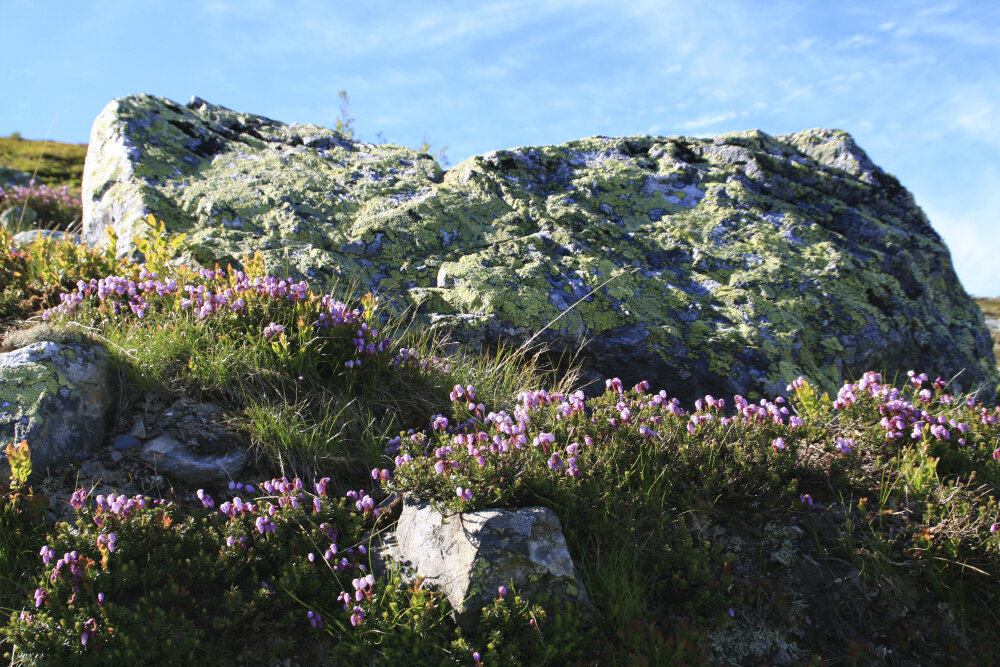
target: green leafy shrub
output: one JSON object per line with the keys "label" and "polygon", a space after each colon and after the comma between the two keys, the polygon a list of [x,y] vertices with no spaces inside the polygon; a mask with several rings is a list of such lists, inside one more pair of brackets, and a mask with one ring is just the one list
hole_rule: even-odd
{"label": "green leafy shrub", "polygon": [[91,249],[67,239],[39,238],[25,245],[15,246],[10,232],[0,226],[0,281],[4,286],[0,299],[0,319],[12,316],[26,317],[40,310],[57,304],[59,294],[75,287],[79,280],[86,281],[125,270],[130,264],[115,258],[116,239],[112,233],[108,246],[102,249]]}
{"label": "green leafy shrub", "polygon": [[0,609],[18,608],[28,591],[24,582],[37,571],[37,550],[44,540],[46,499],[35,494],[26,483],[31,472],[30,451],[26,440],[16,445],[9,443],[5,451],[11,471],[10,489],[0,500]]}

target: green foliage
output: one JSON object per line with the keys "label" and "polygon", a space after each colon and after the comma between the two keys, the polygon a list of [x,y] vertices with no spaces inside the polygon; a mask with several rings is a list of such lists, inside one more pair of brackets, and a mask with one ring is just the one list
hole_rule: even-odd
{"label": "green foliage", "polygon": [[[168,235],[163,220],[158,221],[153,215],[149,214],[144,235],[134,239],[135,246],[143,256],[143,265],[148,272],[167,277],[175,273],[170,263],[183,251],[186,234]],[[113,230],[108,231],[113,234]]]}
{"label": "green foliage", "polygon": [[0,610],[7,611],[19,608],[30,593],[29,582],[38,568],[38,550],[44,542],[46,499],[33,493],[30,488],[21,488],[0,496]]}
{"label": "green foliage", "polygon": [[[869,373],[832,397],[797,379],[786,401],[724,404],[708,397],[692,411],[642,385],[628,390],[610,381],[607,393],[589,398],[573,391],[575,378],[543,355],[502,348],[482,355],[441,352],[448,345],[383,314],[374,295],[321,295],[300,283],[263,276],[260,258],[245,258],[242,267],[196,271],[178,263],[184,239],[165,237],[162,224],[150,219],[150,235],[141,241],[145,266],[114,259],[115,238],[104,252],[48,240],[15,249],[0,231],[1,306],[25,315],[55,304],[59,289],[77,294],[47,313],[55,326],[86,328],[104,339],[136,391],[205,397],[236,413],[265,470],[280,468],[343,490],[371,487],[370,468],[394,468],[384,491],[418,494],[451,511],[544,504],[559,514],[572,555],[599,616],[595,620],[557,602],[510,594],[487,605],[475,632],[462,632],[452,621],[446,599],[393,568],[359,588],[351,583],[371,566],[361,548],[370,532],[392,529],[364,510],[297,487],[254,495],[255,510],[228,512],[150,501],[122,512],[112,500],[81,509],[75,526],[59,525],[45,539],[64,564],[54,578],[52,562],[39,573],[44,501],[23,488],[31,458],[10,447],[15,487],[0,505],[0,600],[13,611],[5,631],[13,663],[158,664],[204,659],[224,664],[244,650],[266,662],[315,654],[339,661],[425,664],[527,664],[700,664],[727,659],[713,640],[727,631],[740,638],[741,619],[753,614],[795,637],[810,637],[773,579],[797,569],[796,550],[774,554],[765,536],[754,545],[770,566],[756,581],[735,570],[734,527],[778,525],[810,535],[809,559],[855,568],[866,612],[874,616],[898,606],[898,590],[917,598],[910,608],[943,610],[956,625],[921,623],[892,649],[917,655],[930,640],[960,642],[959,655],[987,655],[1000,639],[988,611],[1000,604],[1000,409],[948,394],[946,383],[913,377],[900,389]],[[874,659],[875,649],[861,639],[828,656],[834,661]],[[830,616],[826,609],[801,611],[814,624]],[[346,319],[327,328],[315,324],[335,312]],[[334,559],[321,557],[331,543],[343,545]],[[394,460],[383,454],[388,432],[401,434],[388,444]],[[30,607],[31,588],[39,589],[40,607]],[[257,527],[266,515],[275,532]]]}
{"label": "green foliage", "polygon": [[7,462],[10,467],[12,480],[10,486],[14,489],[26,483],[32,471],[30,451],[28,446],[27,441],[22,441],[17,446],[10,442],[5,449],[5,453],[7,457]]}
{"label": "green foliage", "polygon": [[598,653],[599,634],[591,619],[585,617],[578,606],[545,598],[528,600],[513,589],[483,607],[479,631],[481,636],[478,640],[482,647],[479,651],[483,665],[564,665],[591,662]]}
{"label": "green foliage", "polygon": [[[187,664],[196,655],[217,664],[230,661],[239,647],[244,645],[245,628],[251,625],[282,635],[302,633],[306,612],[301,605],[326,603],[351,584],[343,578],[365,563],[356,547],[361,534],[362,517],[343,503],[317,496],[320,507],[313,511],[312,496],[293,506],[294,489],[290,486],[277,495],[260,494],[247,509],[224,514],[217,511],[183,509],[176,505],[144,498],[111,497],[80,507],[76,526],[59,525],[47,544],[59,558],[38,580],[37,610],[13,615],[5,633],[23,663],[124,664]],[[333,541],[342,545],[343,575],[332,570],[333,563],[314,556]],[[270,516],[274,532],[257,530],[254,517]]]}
{"label": "green foliage", "polygon": [[36,495],[27,484],[31,471],[30,451],[26,440],[16,445],[9,443],[4,449],[11,472],[10,491],[0,497],[0,609],[7,610],[20,605],[28,591],[25,582],[37,569],[37,550],[42,543],[44,535],[45,498]]}
{"label": "green foliage", "polygon": [[13,316],[26,317],[44,308],[57,305],[59,293],[73,289],[79,280],[87,281],[125,270],[128,265],[115,258],[116,240],[112,232],[107,248],[93,249],[69,240],[39,238],[25,245],[17,247],[12,243],[12,235],[0,226],[0,282],[4,287],[0,297],[0,321]]}

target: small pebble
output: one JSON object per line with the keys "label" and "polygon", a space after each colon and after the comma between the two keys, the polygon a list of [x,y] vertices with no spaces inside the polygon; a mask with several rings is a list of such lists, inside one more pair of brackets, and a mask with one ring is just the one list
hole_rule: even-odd
{"label": "small pebble", "polygon": [[132,429],[127,434],[136,438],[143,439],[147,437],[147,434],[143,420],[141,418],[137,418],[134,423]]}

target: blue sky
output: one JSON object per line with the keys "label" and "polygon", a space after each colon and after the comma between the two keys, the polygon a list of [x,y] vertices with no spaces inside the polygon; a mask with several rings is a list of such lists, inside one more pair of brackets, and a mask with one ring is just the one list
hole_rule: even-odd
{"label": "blue sky", "polygon": [[454,163],[495,148],[558,143],[587,136],[645,134],[706,136],[754,127],[775,135],[820,126],[848,130],[876,162],[908,187],[950,247],[958,275],[970,293],[986,296],[1000,295],[1000,3],[988,0],[957,2],[843,0],[703,1],[506,0],[497,2],[322,2],[311,0],[38,1],[2,0],[0,35],[6,62],[0,73],[0,133],[85,143],[92,120],[110,99],[141,91],[186,102],[191,96],[280,120],[334,126],[340,106],[338,91],[348,90],[356,129],[362,138],[416,146],[426,137]]}

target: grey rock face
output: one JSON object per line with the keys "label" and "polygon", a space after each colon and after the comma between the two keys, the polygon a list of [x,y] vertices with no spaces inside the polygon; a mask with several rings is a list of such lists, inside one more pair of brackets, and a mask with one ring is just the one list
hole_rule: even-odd
{"label": "grey rock face", "polygon": [[154,467],[157,473],[162,474],[188,485],[210,485],[236,479],[245,467],[248,455],[246,451],[241,449],[222,455],[201,455],[193,453],[189,447],[179,440],[168,435],[162,435],[144,444],[137,454],[139,458]]}
{"label": "grey rock face", "polygon": [[[115,392],[110,377],[106,355],[103,349],[91,346],[40,342],[0,355],[0,443],[28,441],[35,476],[44,475],[47,469],[55,469],[68,462],[77,460],[104,444],[105,422],[115,402]],[[10,476],[4,455],[0,454],[3,461],[4,475]]]}
{"label": "grey rock face", "polygon": [[460,623],[467,626],[476,624],[483,605],[496,598],[499,586],[512,586],[529,596],[541,593],[575,601],[588,610],[594,609],[577,575],[556,515],[546,507],[529,507],[514,511],[494,509],[443,516],[426,503],[406,500],[396,529],[394,546],[388,554],[444,593],[456,611]]}
{"label": "grey rock face", "polygon": [[618,375],[629,385],[642,379],[688,402],[699,396],[741,394],[753,400],[782,393],[789,381],[802,374],[829,392],[868,369],[902,374],[911,369],[955,379],[955,391],[980,388],[988,400],[1000,381],[981,314],[957,280],[947,248],[905,187],[874,164],[846,131],[820,129],[775,137],[753,130],[706,139],[686,137],[594,137],[557,145],[488,152],[444,172],[431,159],[399,146],[362,144],[315,125],[290,125],[195,100],[187,106],[142,94],[112,101],[94,122],[83,184],[84,240],[98,244],[108,224],[117,231],[123,252],[144,228],[144,217],[151,212],[173,233],[186,232],[194,260],[224,265],[259,250],[268,272],[305,278],[322,287],[348,275],[359,291],[372,290],[390,310],[412,308],[425,323],[474,348],[534,340],[570,352],[589,340],[580,358],[591,379]]}

